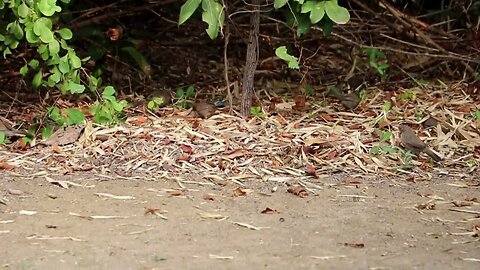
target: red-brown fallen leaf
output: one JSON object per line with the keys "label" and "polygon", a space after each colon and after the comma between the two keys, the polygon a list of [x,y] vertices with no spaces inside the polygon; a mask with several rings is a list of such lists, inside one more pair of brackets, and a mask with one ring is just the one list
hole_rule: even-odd
{"label": "red-brown fallen leaf", "polygon": [[207,127],[202,127],[198,130],[201,132],[209,135],[213,135],[213,130]]}
{"label": "red-brown fallen leaf", "polygon": [[314,149],[311,146],[305,145],[303,146],[302,147],[302,151],[306,154],[313,154],[315,153]]}
{"label": "red-brown fallen leaf", "polygon": [[337,157],[338,156],[338,152],[336,150],[332,150],[331,153],[330,151],[326,158],[327,160],[331,160]]}
{"label": "red-brown fallen leaf", "polygon": [[280,124],[284,126],[286,126],[288,123],[284,117],[281,115],[279,114],[275,116],[276,121]]}
{"label": "red-brown fallen leaf", "polygon": [[182,191],[169,191],[166,193],[170,196],[168,197],[174,197],[183,196],[186,194]]}
{"label": "red-brown fallen leaf", "polygon": [[358,185],[363,183],[359,180],[355,179],[348,179],[345,181],[345,185],[355,185],[353,186]]}
{"label": "red-brown fallen leaf", "polygon": [[363,243],[344,243],[344,245],[348,247],[359,248],[364,248],[365,246],[365,244]]}
{"label": "red-brown fallen leaf", "polygon": [[222,156],[222,158],[229,159],[234,159],[238,157],[242,157],[245,156],[245,151],[242,149],[234,149],[236,150],[227,151],[226,150]]}
{"label": "red-brown fallen leaf", "polygon": [[316,168],[313,166],[309,165],[307,166],[307,170],[306,174],[309,176],[312,176],[316,178],[318,178],[318,175],[316,173]]}
{"label": "red-brown fallen leaf", "polygon": [[277,135],[280,137],[291,139],[295,138],[296,135],[288,132],[281,132]]}
{"label": "red-brown fallen leaf", "polygon": [[263,214],[270,214],[277,213],[279,212],[275,209],[267,207],[268,208],[266,208],[260,212]]}
{"label": "red-brown fallen leaf", "polygon": [[398,119],[398,116],[396,114],[390,113],[392,114],[388,114],[387,119],[391,121],[394,121]]}
{"label": "red-brown fallen leaf", "polygon": [[215,200],[213,196],[210,194],[204,194],[202,198],[204,199],[202,200],[213,201]]}
{"label": "red-brown fallen leaf", "polygon": [[190,154],[193,153],[193,148],[190,146],[189,145],[181,144],[180,147],[184,153]]}
{"label": "red-brown fallen leaf", "polygon": [[293,194],[302,198],[304,198],[308,196],[308,192],[303,188],[302,187],[298,187],[296,188],[289,188],[287,191],[292,194]]}
{"label": "red-brown fallen leaf", "polygon": [[234,197],[246,196],[247,194],[248,193],[239,187],[235,189],[234,188],[233,193]]}
{"label": "red-brown fallen leaf", "polygon": [[52,152],[56,153],[54,154],[58,154],[62,153],[62,148],[59,147],[61,146],[56,145],[52,145]]}
{"label": "red-brown fallen leaf", "polygon": [[464,113],[469,113],[471,111],[471,107],[467,105],[459,107],[458,108],[457,106],[456,111]]}
{"label": "red-brown fallen leaf", "polygon": [[7,171],[14,170],[12,169],[16,167],[11,164],[5,161],[1,161],[3,162],[0,162],[0,170],[5,170]]}
{"label": "red-brown fallen leaf", "polygon": [[297,96],[294,98],[295,106],[294,104],[293,109],[300,111],[304,110],[306,106],[306,98],[303,96]]}
{"label": "red-brown fallen leaf", "polygon": [[382,121],[378,123],[378,128],[380,129],[384,129],[384,128],[389,126],[390,123],[387,121]]}
{"label": "red-brown fallen leaf", "polygon": [[190,159],[190,155],[186,153],[182,154],[178,159],[180,161],[189,161]]}
{"label": "red-brown fallen leaf", "polygon": [[160,211],[160,209],[158,208],[147,208],[146,206],[144,214],[146,215],[149,214],[154,214]]}
{"label": "red-brown fallen leaf", "polygon": [[468,186],[472,186],[477,187],[475,186],[480,186],[480,181],[474,180],[469,180],[471,181],[467,181],[466,184]]}
{"label": "red-brown fallen leaf", "polygon": [[478,199],[475,197],[467,197],[466,196],[465,201],[475,202],[478,202]]}
{"label": "red-brown fallen leaf", "polygon": [[469,206],[473,205],[473,202],[461,201],[453,201],[452,204],[457,207],[462,207]]}
{"label": "red-brown fallen leaf", "polygon": [[330,122],[334,121],[334,118],[330,115],[326,113],[321,113],[320,112],[319,117],[322,119],[326,122]]}
{"label": "red-brown fallen leaf", "polygon": [[144,116],[139,116],[134,118],[132,124],[136,126],[141,126],[147,122],[148,120],[148,118]]}

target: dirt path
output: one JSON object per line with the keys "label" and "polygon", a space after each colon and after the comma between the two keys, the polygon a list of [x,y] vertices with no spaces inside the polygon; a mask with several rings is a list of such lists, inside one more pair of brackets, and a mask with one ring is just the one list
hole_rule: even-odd
{"label": "dirt path", "polygon": [[[478,203],[465,207],[455,207],[451,202],[480,197],[479,189],[450,186],[454,179],[436,179],[428,182],[410,183],[400,178],[392,180],[363,180],[357,185],[342,185],[343,179],[325,179],[321,188],[303,198],[285,192],[289,188],[281,183],[274,193],[275,183],[246,182],[247,195],[238,197],[231,196],[237,185],[233,183],[223,187],[192,184],[183,192],[179,192],[179,186],[172,181],[108,180],[91,175],[76,175],[67,179],[60,176],[55,180],[69,180],[85,186],[65,189],[47,182],[43,177],[31,179],[3,175],[0,184],[0,199],[6,204],[0,204],[0,233],[1,237],[0,264],[3,269],[479,269],[480,245],[478,236],[468,235],[479,222],[478,215],[448,210],[452,208],[479,212],[480,208]],[[96,193],[104,193],[135,197],[130,199],[109,198]],[[111,216],[107,219],[97,218],[91,219],[79,217],[74,214],[86,216]],[[22,215],[21,210],[36,211],[34,215]],[[278,212],[261,214],[267,207]],[[157,215],[145,211],[158,207]],[[417,205],[427,205],[426,209],[417,209]]]}

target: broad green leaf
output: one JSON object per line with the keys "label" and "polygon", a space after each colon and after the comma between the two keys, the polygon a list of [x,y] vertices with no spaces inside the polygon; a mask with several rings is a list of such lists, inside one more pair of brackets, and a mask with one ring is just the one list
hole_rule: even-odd
{"label": "broad green leaf", "polygon": [[281,8],[282,7],[286,4],[287,4],[288,0],[274,0],[274,8],[277,9]]}
{"label": "broad green leaf", "polygon": [[67,125],[73,125],[81,123],[85,120],[85,116],[84,115],[81,111],[77,109],[76,109],[71,108],[67,109]]}
{"label": "broad green leaf", "polygon": [[28,15],[30,11],[30,9],[23,1],[18,7],[18,15],[23,18],[26,18]]}
{"label": "broad green leaf", "polygon": [[48,44],[49,48],[49,52],[51,56],[55,55],[59,55],[58,54],[60,50],[60,46],[58,41],[54,40],[52,41]]}
{"label": "broad green leaf", "polygon": [[53,128],[52,126],[48,126],[44,128],[43,127],[41,134],[43,139],[46,139],[50,137],[53,133]]}
{"label": "broad green leaf", "polygon": [[34,44],[38,42],[40,40],[38,36],[34,33],[33,29],[27,29],[26,32],[26,39],[29,43]]}
{"label": "broad green leaf", "polygon": [[41,13],[46,16],[48,17],[52,16],[55,12],[60,12],[61,10],[61,8],[60,7],[56,5],[56,0],[40,0],[38,3],[38,7]]}
{"label": "broad green leaf", "polygon": [[389,112],[391,110],[392,106],[392,105],[391,101],[385,101],[383,106],[383,110],[386,112]]}
{"label": "broad green leaf", "polygon": [[313,1],[307,1],[302,7],[301,11],[302,13],[306,13],[310,12],[310,19],[313,25],[317,23],[324,17],[325,13],[325,1],[319,1],[321,2]]}
{"label": "broad green leaf", "polygon": [[7,142],[7,138],[5,133],[1,131],[0,132],[0,144],[5,144]]}
{"label": "broad green leaf", "polygon": [[25,65],[21,67],[19,72],[20,72],[21,75],[24,76],[28,73],[28,69],[29,70],[27,65]]}
{"label": "broad green leaf", "polygon": [[190,18],[198,7],[202,0],[187,0],[182,6],[180,12],[179,20],[178,24],[180,25],[182,24]]}
{"label": "broad green leaf", "polygon": [[111,86],[107,86],[102,93],[102,97],[106,98],[106,97],[110,96],[114,96],[115,94],[115,89]]}
{"label": "broad green leaf", "polygon": [[60,82],[61,78],[61,73],[56,66],[52,69],[51,73],[53,73],[50,75],[48,80],[55,84]]}
{"label": "broad green leaf", "polygon": [[202,15],[202,20],[208,24],[207,33],[211,39],[215,39],[218,35],[220,29],[223,25],[225,17],[225,13],[223,10],[223,6],[214,0],[202,0],[202,8],[204,11]]}
{"label": "broad green leaf", "polygon": [[39,70],[34,76],[32,80],[32,86],[34,89],[38,89],[42,83],[43,79],[43,71],[41,70]]}
{"label": "broad green leaf", "polygon": [[79,57],[77,56],[73,50],[72,50],[68,52],[68,54],[71,66],[75,69],[77,69],[81,67],[81,61]]}
{"label": "broad green leaf", "polygon": [[297,17],[298,24],[297,26],[297,30],[296,32],[298,37],[300,37],[304,34],[308,33],[311,27],[311,22],[309,18],[306,14],[298,14]]}
{"label": "broad green leaf", "polygon": [[70,65],[68,61],[67,55],[66,55],[62,57],[61,57],[59,62],[58,67],[61,73],[65,74],[69,72],[70,72]]}
{"label": "broad green leaf", "polygon": [[299,65],[296,57],[292,56],[293,55],[288,54],[286,46],[280,46],[282,47],[278,47],[275,51],[276,56],[285,61],[288,63],[288,67],[292,69],[299,69]]}
{"label": "broad green leaf", "polygon": [[28,64],[29,66],[35,69],[38,68],[39,64],[39,61],[35,59],[32,59]]}
{"label": "broad green leaf", "polygon": [[67,86],[68,91],[72,94],[81,93],[83,93],[85,89],[85,86],[83,85],[72,82],[67,83],[68,87]]}
{"label": "broad green leaf", "polygon": [[73,34],[71,30],[67,28],[62,28],[57,31],[57,33],[59,33],[62,39],[66,40],[70,40],[73,36]]}
{"label": "broad green leaf", "polygon": [[334,22],[338,24],[346,24],[350,19],[350,15],[347,9],[343,7],[339,6],[337,0],[331,0],[325,2],[325,11],[329,18]]}

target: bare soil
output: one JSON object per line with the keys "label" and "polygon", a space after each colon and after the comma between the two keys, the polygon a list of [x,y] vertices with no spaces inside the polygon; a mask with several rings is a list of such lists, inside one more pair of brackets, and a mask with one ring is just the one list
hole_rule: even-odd
{"label": "bare soil", "polygon": [[[112,179],[86,174],[50,177],[55,180],[67,180],[81,185],[64,188],[48,182],[45,177],[20,177],[5,173],[0,180],[0,233],[1,237],[0,262],[2,269],[480,269],[480,243],[474,227],[479,225],[479,204],[471,201],[480,198],[480,192],[474,187],[469,187],[460,179],[438,177],[413,184],[400,176],[394,179],[357,177],[354,184],[343,184],[350,176],[331,177],[315,183],[322,189],[315,189],[303,198],[288,192],[289,185],[258,181],[248,181],[242,189],[248,193],[244,196],[234,196],[234,191],[239,185],[232,183],[225,186],[190,184],[180,188],[177,182],[159,179],[157,181]],[[468,202],[470,206],[457,207],[451,202]],[[108,197],[99,193],[130,197]],[[273,211],[261,213],[268,208]]]}

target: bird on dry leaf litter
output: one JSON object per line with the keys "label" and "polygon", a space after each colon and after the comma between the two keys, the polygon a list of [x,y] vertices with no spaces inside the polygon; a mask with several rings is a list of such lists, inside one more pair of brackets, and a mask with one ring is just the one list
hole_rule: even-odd
{"label": "bird on dry leaf litter", "polygon": [[423,152],[430,156],[431,158],[437,162],[441,161],[442,159],[435,153],[430,149],[427,146],[415,133],[409,126],[405,125],[401,125],[399,129],[400,131],[400,136],[402,144],[405,148],[411,151],[416,154]]}

